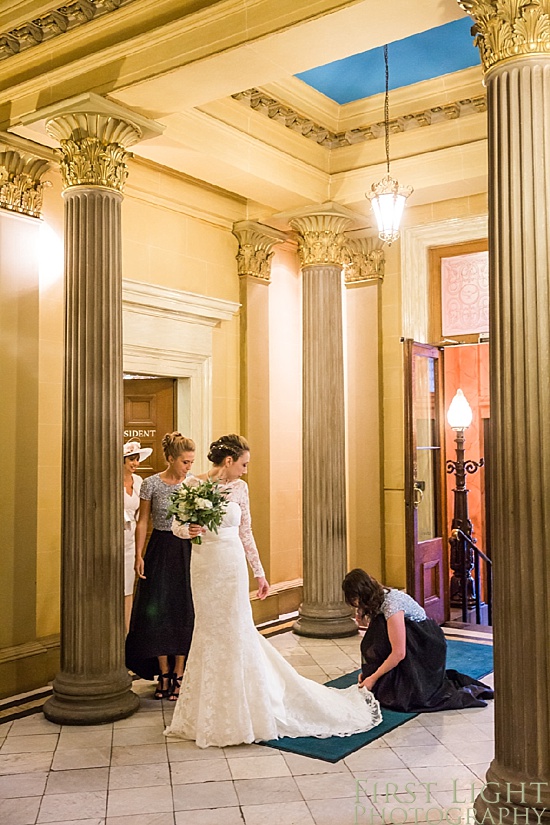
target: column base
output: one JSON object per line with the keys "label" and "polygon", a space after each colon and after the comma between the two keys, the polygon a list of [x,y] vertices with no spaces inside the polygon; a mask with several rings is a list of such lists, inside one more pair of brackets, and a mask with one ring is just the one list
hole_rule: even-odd
{"label": "column base", "polygon": [[93,681],[76,683],[71,677],[63,679],[63,674],[59,674],[53,682],[53,696],[44,703],[43,710],[45,717],[51,722],[68,725],[88,725],[108,723],[131,716],[140,707],[140,699],[130,688],[131,684],[130,680],[124,685],[119,679],[118,684],[100,685]]}
{"label": "column base", "polygon": [[474,804],[477,823],[489,825],[496,823],[500,825],[518,825],[518,823],[539,823],[546,820],[545,814],[550,808],[550,776],[530,777],[505,768],[494,759],[486,774],[486,784]]}
{"label": "column base", "polygon": [[300,612],[299,618],[294,624],[292,629],[294,633],[301,636],[315,638],[337,638],[348,637],[358,634],[358,629],[357,624],[349,615],[331,616],[315,616],[303,614]]}

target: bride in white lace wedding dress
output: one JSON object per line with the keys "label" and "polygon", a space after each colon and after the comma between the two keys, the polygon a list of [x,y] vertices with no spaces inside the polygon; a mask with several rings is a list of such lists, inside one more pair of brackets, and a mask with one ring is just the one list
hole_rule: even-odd
{"label": "bride in white lace wedding dress", "polygon": [[[202,534],[202,545],[193,545],[191,563],[191,585],[195,610],[195,628],[180,694],[171,724],[165,734],[195,741],[199,747],[226,746],[284,737],[312,736],[317,737],[346,736],[367,730],[379,724],[382,718],[379,706],[372,693],[355,685],[343,690],[327,687],[302,677],[255,628],[251,611],[246,558],[258,580],[260,596],[266,596],[268,587],[251,530],[248,489],[240,477],[246,471],[249,455],[247,443],[240,436],[225,436],[212,444],[208,458],[214,462],[214,470],[208,475],[227,485],[229,503],[218,535],[208,531]],[[184,530],[174,522],[173,532]]]}

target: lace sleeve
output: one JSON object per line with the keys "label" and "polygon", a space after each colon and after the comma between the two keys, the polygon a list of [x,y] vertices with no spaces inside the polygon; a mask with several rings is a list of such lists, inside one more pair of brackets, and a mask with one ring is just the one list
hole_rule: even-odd
{"label": "lace sleeve", "polygon": [[251,528],[251,519],[249,497],[247,484],[241,480],[236,486],[234,499],[239,505],[241,509],[241,520],[239,528],[239,533],[244,549],[247,560],[256,578],[265,577],[265,574]]}
{"label": "lace sleeve", "polygon": [[188,539],[190,538],[187,524],[181,524],[174,518],[172,521],[172,525],[171,530],[173,534],[179,538],[184,539]]}

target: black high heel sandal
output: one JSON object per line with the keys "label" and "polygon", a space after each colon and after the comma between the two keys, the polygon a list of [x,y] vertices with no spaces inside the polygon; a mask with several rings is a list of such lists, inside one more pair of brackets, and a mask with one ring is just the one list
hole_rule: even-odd
{"label": "black high heel sandal", "polygon": [[181,676],[177,676],[173,673],[172,676],[171,689],[168,698],[169,701],[176,701],[178,700],[183,677],[183,673]]}
{"label": "black high heel sandal", "polygon": [[[171,691],[173,673],[166,673],[164,674],[159,674],[158,678],[157,687],[154,693],[154,698],[158,700],[168,698]],[[163,687],[164,684],[168,684],[166,688]]]}

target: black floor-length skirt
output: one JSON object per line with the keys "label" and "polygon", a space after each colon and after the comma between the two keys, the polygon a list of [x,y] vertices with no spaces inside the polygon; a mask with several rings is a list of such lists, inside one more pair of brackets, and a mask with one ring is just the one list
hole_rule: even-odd
{"label": "black floor-length skirt", "polygon": [[[425,712],[486,706],[485,699],[493,699],[493,690],[481,682],[454,670],[446,670],[446,642],[443,632],[437,623],[430,619],[418,622],[405,619],[406,633],[406,656],[398,665],[379,679],[373,687],[373,693],[383,707],[402,712]],[[383,614],[378,614],[370,623],[361,643],[363,677],[374,673],[391,652],[386,620]]]}
{"label": "black floor-length skirt", "polygon": [[191,541],[176,537],[172,532],[153,530],[144,556],[144,574],[146,578],[138,580],[131,616],[129,633],[126,639],[126,667],[142,678],[152,679],[159,673],[158,656],[187,655],[190,647],[194,621],[194,614],[190,583]]}

